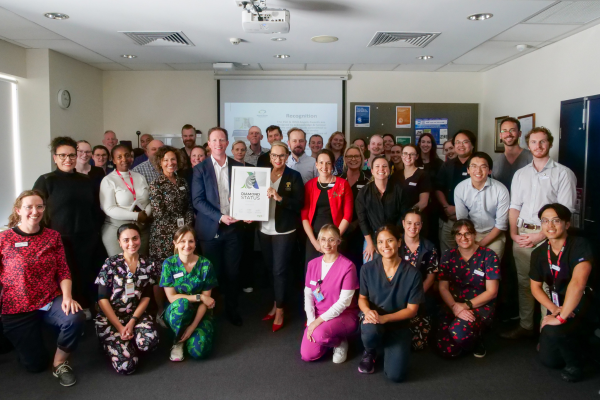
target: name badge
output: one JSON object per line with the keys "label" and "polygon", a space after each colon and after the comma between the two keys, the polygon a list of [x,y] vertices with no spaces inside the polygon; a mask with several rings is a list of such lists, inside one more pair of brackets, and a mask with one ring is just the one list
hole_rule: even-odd
{"label": "name badge", "polygon": [[44,306],[39,309],[39,310],[44,311],[48,311],[51,307],[53,303],[53,301],[50,302]]}
{"label": "name badge", "polygon": [[463,172],[462,175],[462,176],[466,176],[469,174],[467,172]]}
{"label": "name badge", "polygon": [[183,277],[184,273],[182,272],[175,274],[173,276],[174,279],[177,279]]}
{"label": "name badge", "polygon": [[310,281],[310,285],[315,285],[318,283],[312,280]]}
{"label": "name badge", "polygon": [[417,183],[415,182],[409,182],[409,186],[417,186]]}
{"label": "name badge", "polygon": [[366,185],[357,185],[357,188],[360,190],[361,189]]}
{"label": "name badge", "polygon": [[125,286],[125,293],[127,297],[131,297],[130,298],[135,296],[135,286],[132,280],[128,280],[128,281]]}
{"label": "name badge", "polygon": [[547,179],[551,178],[550,177],[546,175],[544,175],[540,176],[541,181],[542,180]]}
{"label": "name badge", "polygon": [[333,183],[329,183],[327,187],[329,188],[333,188],[335,184]]}
{"label": "name badge", "polygon": [[19,243],[15,243],[15,247],[17,248],[22,247],[28,247],[28,242],[17,242]]}
{"label": "name badge", "polygon": [[558,307],[560,307],[560,303],[558,293],[557,293],[553,291],[551,293],[553,303]]}
{"label": "name badge", "polygon": [[185,224],[184,218],[178,218],[177,220],[177,224],[178,228],[180,228],[184,226]]}
{"label": "name badge", "polygon": [[405,260],[409,260],[409,256],[407,254],[405,257]]}
{"label": "name badge", "polygon": [[560,267],[556,265],[551,265],[551,269],[558,271],[556,272],[560,271]]}
{"label": "name badge", "polygon": [[485,274],[483,271],[477,270],[472,271],[477,275],[482,276],[486,275]]}
{"label": "name badge", "polygon": [[424,167],[418,167],[418,169],[422,169],[423,171]]}
{"label": "name badge", "polygon": [[179,191],[180,190],[184,191],[185,190],[185,186],[181,186],[183,187],[179,187]]}
{"label": "name badge", "polygon": [[137,278],[141,280],[142,279],[148,279],[148,276],[146,275],[141,275]]}

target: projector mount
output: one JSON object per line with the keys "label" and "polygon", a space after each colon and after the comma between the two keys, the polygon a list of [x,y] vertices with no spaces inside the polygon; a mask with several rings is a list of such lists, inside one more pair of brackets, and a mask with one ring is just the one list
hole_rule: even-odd
{"label": "projector mount", "polygon": [[236,4],[251,13],[257,15],[259,21],[262,21],[263,19],[261,12],[267,9],[266,0],[257,0],[241,1],[235,0]]}

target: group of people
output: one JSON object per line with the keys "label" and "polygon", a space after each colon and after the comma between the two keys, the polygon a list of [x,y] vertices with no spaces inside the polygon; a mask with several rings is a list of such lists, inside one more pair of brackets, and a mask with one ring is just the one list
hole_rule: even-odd
{"label": "group of people", "polygon": [[[239,293],[252,291],[248,253],[256,236],[271,285],[273,304],[265,316],[274,333],[282,328],[294,265],[303,257],[306,328],[299,351],[305,362],[322,358],[332,347],[334,364],[346,361],[349,340],[359,334],[365,349],[358,368],[361,373],[373,373],[377,357],[383,356],[385,376],[398,383],[408,375],[410,352],[432,346],[444,357],[485,356],[484,335],[494,319],[496,299],[500,288],[501,266],[514,262],[518,279],[519,327],[501,334],[510,339],[533,336],[535,299],[542,305],[540,358],[546,365],[563,368],[562,378],[571,382],[582,378],[581,339],[588,333],[592,252],[587,240],[567,234],[576,197],[574,173],[548,157],[554,139],[548,128],[536,127],[525,135],[530,150],[519,148],[520,122],[508,117],[500,125],[505,151],[494,162],[488,154],[476,151],[476,136],[468,130],[458,130],[444,150],[447,160],[440,160],[434,136],[425,132],[416,144],[398,145],[388,133],[348,143],[343,132],[334,132],[323,149],[323,138],[294,127],[287,132],[287,144],[278,125],[266,129],[270,148],[261,147],[262,131],[256,126],[249,128],[247,140],[232,143],[233,158],[225,155],[230,142],[225,128],[210,128],[206,147],[196,145],[196,129],[190,125],[182,126],[183,149],[168,146],[146,134],[140,138],[144,153],[135,158],[132,149],[118,142],[114,132],[106,131],[102,147],[64,137],[55,138],[50,147],[57,169],[40,177],[31,189],[17,197],[6,232],[0,233],[1,320],[4,333],[29,371],[41,371],[48,365],[40,328],[43,321],[60,329],[52,371],[64,387],[77,381],[67,358],[76,348],[86,319],[93,319],[100,343],[118,374],[134,373],[140,353],[155,349],[161,334],[155,324],[168,328],[174,337],[169,359],[202,358],[210,353],[214,338],[213,316],[216,300],[223,300],[225,317],[236,327],[244,323],[238,311]],[[230,215],[230,181],[233,166],[270,167],[269,218],[264,222],[238,221]]]}

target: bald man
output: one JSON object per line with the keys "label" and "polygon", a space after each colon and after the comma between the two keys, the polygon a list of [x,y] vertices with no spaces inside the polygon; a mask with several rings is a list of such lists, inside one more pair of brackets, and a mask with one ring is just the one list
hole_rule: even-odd
{"label": "bald man", "polygon": [[149,186],[161,173],[155,169],[153,163],[154,157],[159,148],[163,147],[164,143],[159,140],[152,140],[147,147],[146,153],[148,157],[148,160],[138,165],[134,168],[132,170],[141,174],[145,177]]}
{"label": "bald man", "polygon": [[257,161],[260,155],[267,153],[270,150],[261,146],[261,140],[264,139],[260,128],[256,126],[252,126],[248,131],[247,138],[250,144],[245,156],[244,160],[245,162],[255,166],[257,165]]}
{"label": "bald man", "polygon": [[143,151],[143,154],[138,155],[134,160],[134,161],[131,168],[133,168],[142,163],[148,160],[147,149],[149,143],[153,140],[154,140],[153,136],[150,134],[143,134],[140,138],[140,147]]}

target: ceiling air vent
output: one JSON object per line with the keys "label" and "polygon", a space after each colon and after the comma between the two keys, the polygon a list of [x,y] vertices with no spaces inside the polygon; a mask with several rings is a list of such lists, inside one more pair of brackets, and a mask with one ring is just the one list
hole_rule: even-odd
{"label": "ceiling air vent", "polygon": [[195,46],[187,36],[182,32],[126,32],[122,31],[125,35],[132,39],[137,44],[143,46]]}
{"label": "ceiling air vent", "polygon": [[376,32],[367,47],[372,47],[376,46],[378,47],[401,48],[422,48],[428,45],[434,39],[442,33],[412,32]]}
{"label": "ceiling air vent", "polygon": [[584,0],[582,1],[562,1],[551,6],[529,18],[523,23],[532,24],[563,24],[567,25],[578,24],[585,24],[600,17],[600,2],[596,0]]}

